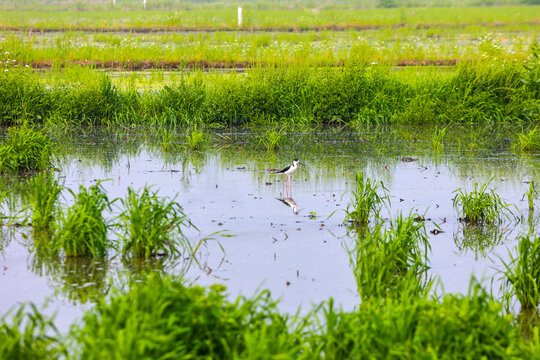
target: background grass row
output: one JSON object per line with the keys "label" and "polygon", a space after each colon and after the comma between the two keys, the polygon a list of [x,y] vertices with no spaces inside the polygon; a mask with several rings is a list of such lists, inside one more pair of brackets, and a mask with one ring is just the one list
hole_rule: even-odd
{"label": "background grass row", "polygon": [[78,79],[74,75],[69,82],[62,79],[43,84],[38,74],[28,71],[11,69],[0,74],[0,125],[9,125],[24,122],[72,125],[144,124],[185,125],[196,123],[228,125],[282,123],[352,124],[392,123],[418,124],[439,123],[468,123],[537,121],[539,111],[538,65],[527,68],[519,65],[505,64],[494,66],[483,64],[479,66],[461,66],[457,71],[441,76],[421,76],[404,79],[385,68],[357,66],[315,69],[304,67],[265,69],[253,69],[246,73],[208,76],[201,73],[181,76],[174,84],[161,87],[157,90],[141,92],[131,88],[121,89],[113,85],[109,77],[91,72]]}

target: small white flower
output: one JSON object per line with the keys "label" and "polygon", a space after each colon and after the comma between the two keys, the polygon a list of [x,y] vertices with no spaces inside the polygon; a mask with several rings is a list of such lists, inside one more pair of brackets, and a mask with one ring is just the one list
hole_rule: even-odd
{"label": "small white flower", "polygon": [[8,72],[10,70],[6,69],[5,68],[4,72]]}
{"label": "small white flower", "polygon": [[9,51],[8,53],[7,51],[3,54],[7,56],[8,54],[9,56]]}

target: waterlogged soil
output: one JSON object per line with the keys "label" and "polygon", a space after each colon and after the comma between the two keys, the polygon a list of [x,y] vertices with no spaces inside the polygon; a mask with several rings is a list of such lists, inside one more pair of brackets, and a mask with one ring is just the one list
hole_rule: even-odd
{"label": "waterlogged soil", "polygon": [[[112,251],[108,258],[95,261],[87,259],[44,258],[33,249],[31,228],[4,223],[0,240],[0,313],[21,302],[30,301],[57,313],[56,324],[63,331],[96,301],[125,279],[149,271],[183,275],[188,283],[206,285],[217,283],[226,284],[231,298],[241,295],[249,296],[267,288],[285,312],[308,311],[312,306],[331,297],[346,310],[352,310],[359,302],[349,252],[354,246],[356,234],[344,221],[355,175],[360,170],[373,180],[381,180],[389,191],[390,206],[380,212],[386,223],[400,212],[406,215],[412,211],[423,218],[431,249],[428,255],[430,267],[429,276],[438,279],[437,292],[466,293],[473,275],[498,294],[501,260],[508,259],[508,251],[513,249],[519,236],[528,232],[538,233],[538,216],[529,214],[527,203],[522,198],[531,180],[539,180],[540,154],[517,154],[510,151],[511,135],[485,132],[478,136],[470,129],[458,129],[448,135],[444,149],[435,152],[431,139],[420,130],[401,129],[390,134],[385,129],[376,131],[289,133],[279,151],[261,150],[258,133],[214,133],[207,149],[201,152],[190,152],[177,147],[164,151],[158,138],[148,138],[141,134],[53,136],[58,145],[57,176],[66,187],[76,191],[80,185],[89,186],[100,180],[110,199],[125,197],[128,186],[137,189],[149,184],[163,196],[177,199],[196,228],[186,229],[186,234],[193,243],[206,239],[195,257],[187,253],[176,259],[160,257],[145,263],[129,263]],[[513,216],[491,229],[471,229],[459,221],[453,202],[456,189],[472,190],[474,182],[484,183],[491,180],[490,186],[501,198],[512,205]],[[271,170],[286,167],[296,156],[300,159],[299,168],[288,185],[284,175],[277,175]],[[65,191],[61,200],[65,204],[72,203],[72,196]],[[121,211],[120,203],[116,202],[108,218]],[[173,145],[182,143],[180,135]]]}

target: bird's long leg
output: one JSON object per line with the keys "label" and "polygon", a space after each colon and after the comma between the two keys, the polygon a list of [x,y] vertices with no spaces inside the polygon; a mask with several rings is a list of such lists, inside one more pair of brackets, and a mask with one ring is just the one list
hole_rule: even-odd
{"label": "bird's long leg", "polygon": [[286,189],[286,196],[289,197],[288,188],[288,184],[287,186],[288,180],[288,175],[286,175],[286,181],[285,185]]}

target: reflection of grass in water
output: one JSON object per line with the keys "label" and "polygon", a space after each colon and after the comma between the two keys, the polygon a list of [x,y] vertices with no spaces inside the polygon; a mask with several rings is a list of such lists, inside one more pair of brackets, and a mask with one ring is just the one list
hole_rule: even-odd
{"label": "reflection of grass in water", "polygon": [[51,259],[47,260],[53,262],[57,268],[55,274],[49,274],[54,276],[56,291],[66,296],[75,303],[85,304],[90,302],[93,303],[100,299],[108,293],[110,286],[107,281],[108,263],[107,259],[103,257],[98,259],[79,257],[67,257],[60,262]]}
{"label": "reflection of grass in water", "polygon": [[461,226],[461,232],[458,231],[454,233],[454,242],[460,251],[470,251],[474,252],[476,261],[480,257],[484,258],[490,250],[491,250],[496,246],[502,243],[506,239],[508,231],[504,231],[495,226],[487,225],[481,225],[479,226]]}

